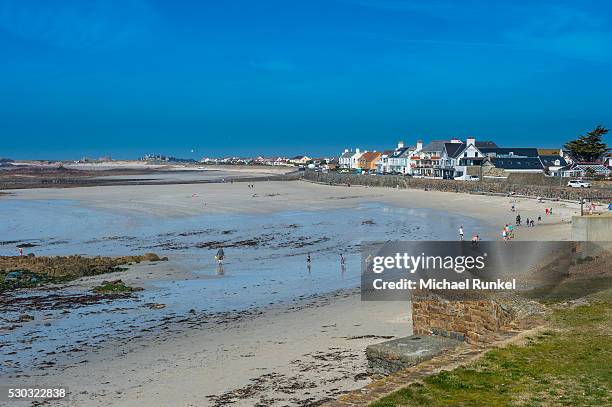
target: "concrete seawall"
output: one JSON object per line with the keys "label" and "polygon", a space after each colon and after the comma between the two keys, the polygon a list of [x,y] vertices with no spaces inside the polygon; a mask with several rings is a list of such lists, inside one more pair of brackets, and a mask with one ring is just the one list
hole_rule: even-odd
{"label": "concrete seawall", "polygon": [[572,240],[577,241],[608,242],[612,241],[612,215],[607,214],[603,215],[579,216],[572,216]]}
{"label": "concrete seawall", "polygon": [[612,196],[612,192],[608,188],[600,189],[581,189],[559,186],[549,186],[513,183],[511,176],[510,180],[497,181],[466,181],[435,179],[426,179],[388,175],[380,176],[353,174],[344,174],[335,172],[325,173],[306,171],[304,175],[304,179],[320,183],[344,185],[348,184],[370,186],[398,188],[433,190],[447,192],[482,194],[495,194],[506,195],[512,193],[520,196],[537,197],[565,200],[578,201],[582,198],[586,198],[602,196]]}

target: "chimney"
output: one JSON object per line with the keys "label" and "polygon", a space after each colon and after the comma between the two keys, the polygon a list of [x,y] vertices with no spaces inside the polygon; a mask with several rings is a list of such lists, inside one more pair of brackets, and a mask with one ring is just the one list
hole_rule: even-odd
{"label": "chimney", "polygon": [[423,144],[422,140],[418,140],[416,144],[416,149],[417,151],[422,150],[423,146]]}
{"label": "chimney", "polygon": [[355,151],[356,154],[359,154],[360,153],[360,149],[358,148],[356,148]]}
{"label": "chimney", "polygon": [[397,145],[397,148],[400,149],[404,147],[404,141],[400,140]]}
{"label": "chimney", "polygon": [[345,153],[349,152],[349,149],[345,149],[344,152]]}
{"label": "chimney", "polygon": [[466,141],[466,145],[475,145],[476,140],[475,139],[474,137],[468,137]]}

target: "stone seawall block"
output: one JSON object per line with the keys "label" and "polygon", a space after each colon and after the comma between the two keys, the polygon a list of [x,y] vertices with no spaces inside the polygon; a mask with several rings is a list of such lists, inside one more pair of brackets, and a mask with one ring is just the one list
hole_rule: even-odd
{"label": "stone seawall block", "polygon": [[389,374],[415,365],[429,359],[457,346],[462,342],[458,339],[448,338],[440,336],[428,336],[414,335],[412,336],[387,341],[379,344],[371,345],[366,348],[366,355],[368,362],[368,367],[372,373],[385,374]]}
{"label": "stone seawall block", "polygon": [[450,301],[429,298],[421,300],[415,297],[412,304],[413,332],[419,335],[426,335],[430,334],[457,339],[464,340],[470,343],[485,341],[503,326],[511,322],[514,316],[511,310],[493,300],[463,301]]}

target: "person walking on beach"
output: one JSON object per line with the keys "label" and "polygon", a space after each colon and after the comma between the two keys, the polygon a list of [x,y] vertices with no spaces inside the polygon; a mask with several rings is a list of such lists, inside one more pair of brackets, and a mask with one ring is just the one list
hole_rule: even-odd
{"label": "person walking on beach", "polygon": [[516,223],[517,227],[519,225],[521,225],[521,219],[520,215],[521,214],[517,215],[516,219]]}
{"label": "person walking on beach", "polygon": [[310,252],[307,256],[307,264],[309,268],[311,264],[311,257]]}
{"label": "person walking on beach", "polygon": [[345,259],[342,253],[340,255],[340,263],[343,268],[345,265]]}
{"label": "person walking on beach", "polygon": [[550,215],[549,214],[549,209],[547,206],[545,209],[546,216]]}
{"label": "person walking on beach", "polygon": [[460,241],[463,241],[464,239],[464,233],[463,226],[460,226],[458,231],[459,233]]}
{"label": "person walking on beach", "polygon": [[549,212],[550,215],[554,214],[553,213],[553,209],[554,208],[550,207]]}
{"label": "person walking on beach", "polygon": [[19,256],[22,257],[23,257],[23,248],[21,247],[19,247]]}
{"label": "person walking on beach", "polygon": [[223,248],[220,248],[217,252],[215,258],[217,261],[219,265],[221,265],[224,259],[224,252]]}
{"label": "person walking on beach", "polygon": [[511,211],[514,212],[515,212],[515,203],[512,203],[511,207]]}
{"label": "person walking on beach", "polygon": [[475,234],[477,235],[473,235],[471,241],[473,246],[478,245],[479,239],[479,235]]}

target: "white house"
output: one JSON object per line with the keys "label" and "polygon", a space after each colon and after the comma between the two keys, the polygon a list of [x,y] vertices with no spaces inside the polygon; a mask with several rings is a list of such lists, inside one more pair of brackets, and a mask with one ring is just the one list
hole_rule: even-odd
{"label": "white house", "polygon": [[397,173],[406,174],[409,167],[407,163],[406,152],[409,150],[414,150],[414,148],[408,147],[405,146],[403,141],[399,141],[397,146],[395,150],[391,151],[385,153],[381,159],[381,172],[388,173]]}
{"label": "white house", "polygon": [[394,150],[387,150],[383,152],[382,152],[381,156],[377,164],[377,172],[380,173],[388,173],[390,172],[389,161],[389,157],[396,151]]}
{"label": "white house", "polygon": [[411,155],[411,163],[412,173],[417,176],[428,177],[445,177],[444,172],[444,165],[442,164],[443,158],[442,156],[445,151],[445,143],[450,141],[438,140],[432,141],[415,154]]}
{"label": "white house", "polygon": [[[479,146],[475,138],[471,137],[466,139],[465,143],[458,141],[451,140],[451,142],[445,144],[445,152],[443,155],[444,162],[442,163],[448,168],[454,168],[453,178],[465,179],[468,174],[468,167],[480,166],[483,162],[485,156],[478,146]],[[491,145],[491,142],[483,142],[482,145]]]}
{"label": "white house", "polygon": [[359,168],[358,163],[358,162],[361,157],[366,151],[362,152],[361,153],[359,148],[356,148],[354,153],[350,156],[350,168],[355,169]]}
{"label": "white house", "polygon": [[340,169],[341,168],[351,168],[351,157],[354,153],[348,150],[350,149],[345,149],[343,153],[340,156],[338,160]]}
{"label": "white house", "polygon": [[358,168],[358,161],[359,159],[365,151],[361,152],[359,148],[355,148],[354,152],[346,148],[343,153],[339,156],[338,160],[340,168],[349,168],[354,169]]}
{"label": "white house", "polygon": [[592,175],[603,177],[608,177],[612,175],[612,169],[608,166],[604,164],[600,163],[575,163],[562,168],[557,172],[563,177],[584,177]]}

